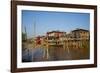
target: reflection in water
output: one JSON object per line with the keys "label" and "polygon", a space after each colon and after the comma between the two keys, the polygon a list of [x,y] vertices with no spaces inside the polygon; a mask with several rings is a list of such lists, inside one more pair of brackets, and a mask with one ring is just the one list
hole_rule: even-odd
{"label": "reflection in water", "polygon": [[[48,50],[41,48],[36,48],[34,49],[24,49],[22,52],[22,62],[30,62],[43,61],[53,61],[66,60],[74,60],[85,59],[89,59],[89,55],[90,54],[86,55],[79,50],[72,50],[74,49],[67,50],[69,49],[55,48],[56,49],[52,48],[48,49],[49,52],[46,51]],[[47,57],[47,52],[49,55],[49,57]]]}
{"label": "reflection in water", "polygon": [[42,60],[44,52],[44,50],[39,48],[38,48],[34,50],[32,49],[27,49],[23,51],[22,52],[22,57],[23,63],[25,60],[25,62],[29,61],[27,62],[38,61]]}

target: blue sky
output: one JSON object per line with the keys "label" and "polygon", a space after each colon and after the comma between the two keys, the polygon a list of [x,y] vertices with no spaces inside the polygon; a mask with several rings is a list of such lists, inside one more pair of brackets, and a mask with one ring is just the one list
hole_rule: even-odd
{"label": "blue sky", "polygon": [[48,11],[50,12],[46,11],[38,11],[26,10],[22,10],[22,29],[23,33],[25,31],[24,27],[26,27],[26,32],[27,30],[28,37],[33,37],[34,33],[34,23],[35,25],[36,32],[36,36],[41,35],[45,35],[46,33],[46,32],[50,31],[54,31],[58,30],[60,31],[71,32],[69,31],[73,30],[77,28],[80,28],[89,30],[90,24],[90,14],[88,13],[83,13],[67,12],[54,12]]}

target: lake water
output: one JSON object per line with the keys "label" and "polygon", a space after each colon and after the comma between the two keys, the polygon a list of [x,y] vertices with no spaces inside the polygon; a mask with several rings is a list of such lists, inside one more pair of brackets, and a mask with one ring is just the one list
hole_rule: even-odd
{"label": "lake water", "polygon": [[69,49],[64,50],[63,48],[59,48],[53,49],[55,48],[47,50],[49,51],[48,53],[49,55],[47,58],[47,51],[46,49],[40,48],[33,49],[31,48],[32,49],[27,49],[22,51],[22,62],[32,62],[45,61],[52,61],[65,60],[75,60],[79,59],[77,60],[82,59],[87,59],[90,57],[88,55],[85,57],[84,53],[81,53],[80,50],[70,50],[72,49],[68,50]]}

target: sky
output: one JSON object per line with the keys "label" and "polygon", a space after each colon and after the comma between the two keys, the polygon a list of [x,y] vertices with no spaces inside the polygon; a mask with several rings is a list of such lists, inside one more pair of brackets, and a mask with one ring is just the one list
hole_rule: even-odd
{"label": "sky", "polygon": [[[90,26],[90,14],[88,13],[84,13],[68,12],[59,12],[47,11],[43,11],[27,10],[22,10],[22,32],[25,32],[25,29],[26,27],[27,35],[29,38],[34,36],[35,34],[35,36],[44,35],[48,32],[52,31],[56,31],[56,30],[60,31],[69,32],[75,29],[79,28],[89,30]],[[34,30],[34,26],[35,28],[35,33]]]}

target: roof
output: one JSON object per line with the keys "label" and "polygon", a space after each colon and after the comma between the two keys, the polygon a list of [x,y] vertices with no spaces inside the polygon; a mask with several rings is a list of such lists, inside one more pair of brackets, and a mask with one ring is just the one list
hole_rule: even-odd
{"label": "roof", "polygon": [[89,30],[84,29],[80,29],[78,28],[74,30],[71,32],[82,31],[89,32]]}
{"label": "roof", "polygon": [[57,31],[50,31],[52,32],[47,32],[47,34],[54,33],[65,33],[67,32]]}

